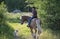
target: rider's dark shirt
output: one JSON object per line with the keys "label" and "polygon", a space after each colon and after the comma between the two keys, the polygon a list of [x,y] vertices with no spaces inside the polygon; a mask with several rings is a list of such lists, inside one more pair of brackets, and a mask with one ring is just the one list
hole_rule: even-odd
{"label": "rider's dark shirt", "polygon": [[37,18],[37,11],[35,9],[33,12],[32,10],[33,17],[36,18]]}

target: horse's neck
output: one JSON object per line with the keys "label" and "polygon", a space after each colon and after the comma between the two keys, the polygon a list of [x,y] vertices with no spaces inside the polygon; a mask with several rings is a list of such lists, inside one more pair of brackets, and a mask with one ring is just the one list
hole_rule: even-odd
{"label": "horse's neck", "polygon": [[28,21],[29,17],[30,18],[32,17],[26,16],[22,18],[25,20],[23,21]]}

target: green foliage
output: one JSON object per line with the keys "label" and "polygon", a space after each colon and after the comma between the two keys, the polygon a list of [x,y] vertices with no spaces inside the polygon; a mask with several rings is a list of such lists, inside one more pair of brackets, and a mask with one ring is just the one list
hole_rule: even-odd
{"label": "green foliage", "polygon": [[[7,11],[6,5],[5,5],[3,1],[0,6],[0,39],[4,39],[2,38],[4,37],[1,38],[2,34],[4,36],[6,36],[6,38],[11,39],[13,38],[13,34],[14,29],[9,26],[6,19],[8,17],[5,15]],[[11,36],[12,36],[12,37],[8,37]]]}
{"label": "green foliage", "polygon": [[49,28],[53,30],[60,30],[60,25],[59,27],[60,23],[60,7],[59,3],[60,5],[60,0],[28,0],[28,2],[32,2],[35,3],[30,6],[34,6],[38,8],[37,11],[38,11],[38,15],[42,22],[42,27],[47,28]]}
{"label": "green foliage", "polygon": [[[26,23],[22,25],[19,23],[8,23],[12,26],[10,27],[14,27],[13,28],[18,30],[18,35],[19,33],[18,37],[19,35],[19,39],[34,39],[31,37],[31,33],[29,28],[28,28]],[[60,32],[59,31],[55,31],[55,32],[50,29],[45,30],[44,28],[43,31],[40,35],[40,39],[60,39]],[[57,32],[58,32],[58,33],[57,34]]]}
{"label": "green foliage", "polygon": [[12,11],[16,9],[18,9],[22,11],[24,11],[24,7],[26,6],[25,1],[27,0],[5,0],[5,4],[7,5],[8,9],[8,11]]}
{"label": "green foliage", "polygon": [[46,7],[45,11],[47,12],[45,16],[46,16],[45,19],[46,17],[45,21],[47,25],[47,27],[52,29],[55,30],[60,30],[60,25],[59,27],[60,23],[59,21],[60,19],[60,11],[58,10],[60,10],[59,6],[60,8],[59,2],[60,4],[59,0],[45,0],[48,2],[44,4],[46,5]]}
{"label": "green foliage", "polygon": [[6,18],[6,16],[4,14],[7,12],[6,5],[5,6],[3,1],[0,6],[0,26],[2,22],[3,23],[4,23]]}
{"label": "green foliage", "polygon": [[[22,35],[22,38],[26,36],[27,38],[28,34],[30,33],[28,31],[30,31],[26,28],[26,26],[24,25],[23,26],[20,25],[20,23],[18,24],[18,23],[11,23],[11,25],[13,28],[10,27],[9,24],[6,22],[6,19],[7,17],[6,16],[5,13],[7,12],[6,5],[7,5],[8,11],[13,11],[14,9],[19,9],[23,11],[27,4],[25,4],[25,1],[29,3],[33,3],[33,4],[29,4],[29,5],[31,7],[31,6],[34,6],[37,7],[38,9],[37,9],[37,12],[38,12],[38,17],[41,19],[42,22],[42,27],[47,29],[48,28],[52,29],[52,30],[57,30],[54,32],[54,31],[52,32],[50,30],[46,31],[44,30],[45,32],[42,33],[42,35],[41,35],[41,39],[59,39],[60,38],[59,36],[60,36],[60,33],[54,33],[57,32],[58,30],[60,30],[60,26],[59,26],[60,25],[60,0],[4,0],[4,1],[6,5],[4,5],[4,3],[1,3],[1,5],[0,5],[0,38],[3,35],[3,36],[6,36],[6,39],[13,39],[13,32],[14,31],[13,28],[16,29],[17,28],[17,26],[20,31],[18,32],[23,34],[21,34]],[[11,20],[9,19],[10,20],[10,23],[12,20],[13,22],[19,22],[19,18],[17,14],[16,17],[11,15],[10,17],[11,17]],[[23,36],[23,35],[25,35]],[[3,39],[3,37],[2,38]],[[12,17],[11,16],[12,16]],[[9,18],[9,17],[8,18]],[[17,20],[18,20],[18,21]],[[19,26],[19,27],[18,27]],[[23,26],[24,26],[24,27]],[[15,27],[15,28],[14,27]],[[23,28],[22,27],[23,27]],[[28,31],[27,31],[28,30]],[[27,32],[27,33],[26,32]],[[25,34],[24,33],[25,33]],[[28,33],[28,34],[27,33]],[[27,36],[26,35],[27,35]],[[0,39],[1,39],[1,38]]]}

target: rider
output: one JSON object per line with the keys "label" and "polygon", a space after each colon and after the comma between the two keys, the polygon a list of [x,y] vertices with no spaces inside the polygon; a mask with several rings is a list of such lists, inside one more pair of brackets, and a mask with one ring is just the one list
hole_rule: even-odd
{"label": "rider", "polygon": [[32,7],[32,12],[33,16],[28,20],[28,26],[26,27],[30,27],[31,20],[34,18],[37,18],[37,12],[35,7]]}

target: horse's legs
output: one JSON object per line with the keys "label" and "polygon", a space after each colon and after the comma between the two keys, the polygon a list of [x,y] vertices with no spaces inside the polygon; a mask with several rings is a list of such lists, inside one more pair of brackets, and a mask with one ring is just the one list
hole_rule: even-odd
{"label": "horse's legs", "polygon": [[39,39],[40,34],[41,34],[39,30],[37,35],[37,29],[35,27],[34,31],[35,29],[35,39]]}
{"label": "horse's legs", "polygon": [[41,33],[42,32],[38,31],[37,38],[38,39],[40,39],[40,37],[39,37]]}
{"label": "horse's legs", "polygon": [[34,33],[32,28],[29,29],[31,29],[31,33],[33,38],[36,39],[36,34]]}
{"label": "horse's legs", "polygon": [[32,36],[33,36],[33,30],[34,29],[30,28]]}
{"label": "horse's legs", "polygon": [[37,30],[35,27],[35,32],[36,34]]}
{"label": "horse's legs", "polygon": [[39,35],[41,34],[42,30],[41,28],[39,19],[37,20],[36,21],[38,32],[37,39],[39,39]]}
{"label": "horse's legs", "polygon": [[34,31],[35,29],[35,39],[37,39],[37,29],[35,27]]}

